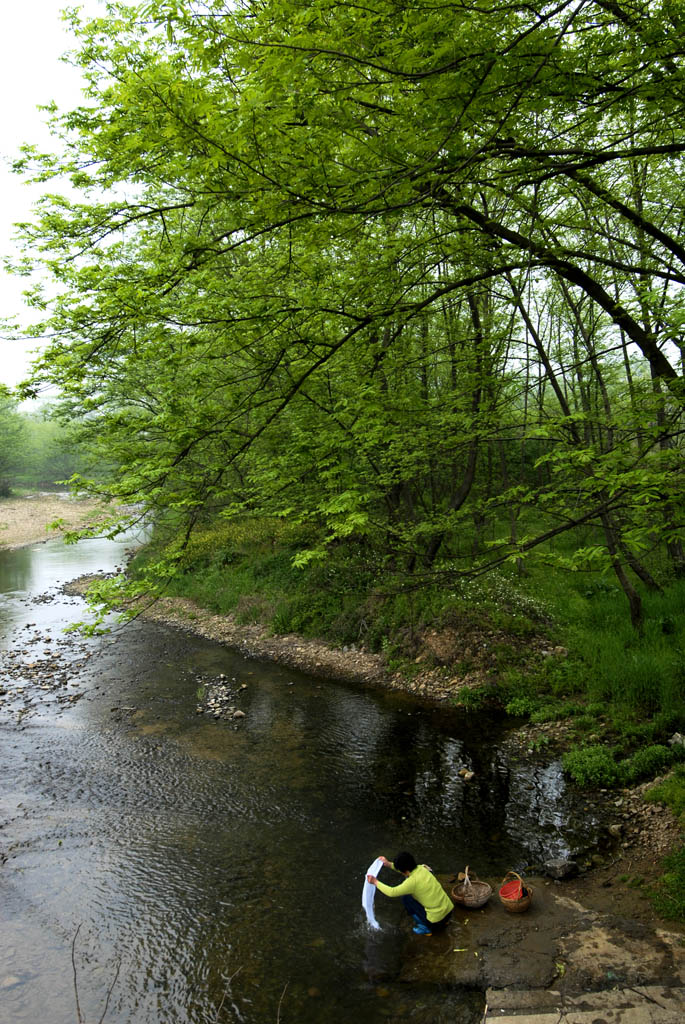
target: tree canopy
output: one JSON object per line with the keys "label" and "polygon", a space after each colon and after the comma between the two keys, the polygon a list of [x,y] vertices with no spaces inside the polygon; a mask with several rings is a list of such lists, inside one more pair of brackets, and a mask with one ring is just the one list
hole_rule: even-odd
{"label": "tree canopy", "polygon": [[285,515],[311,525],[312,544],[299,559],[321,558],[332,544],[353,542],[376,552],[389,573],[477,573],[537,550],[550,538],[588,524],[596,528],[592,543],[578,543],[565,564],[602,563],[616,571],[638,626],[642,609],[632,578],[648,579],[639,556],[655,545],[667,546],[675,571],[682,572],[684,301],[685,10],[672,0],[389,2],[154,0],[134,5],[110,4],[104,17],[88,21],[70,15],[87,90],[82,107],[53,117],[63,157],[26,150],[16,168],[46,182],[67,175],[81,199],[46,193],[36,224],[24,226],[26,263],[43,262],[59,285],[59,295],[34,332],[53,336],[24,392],[56,383],[107,460],[121,467],[104,490],[155,515],[173,511],[189,530],[206,515]]}

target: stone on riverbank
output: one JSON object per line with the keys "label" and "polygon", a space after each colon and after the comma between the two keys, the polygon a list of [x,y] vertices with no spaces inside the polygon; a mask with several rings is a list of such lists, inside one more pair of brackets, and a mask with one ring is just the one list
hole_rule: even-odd
{"label": "stone on riverbank", "polygon": [[544,871],[547,876],[553,879],[559,880],[572,877],[578,874],[579,869],[576,861],[569,859],[553,859],[545,862],[543,866]]}

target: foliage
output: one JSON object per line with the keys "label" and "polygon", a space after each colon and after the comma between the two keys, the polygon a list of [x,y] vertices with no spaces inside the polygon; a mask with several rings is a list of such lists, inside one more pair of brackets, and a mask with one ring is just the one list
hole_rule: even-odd
{"label": "foliage", "polygon": [[531,740],[530,747],[531,751],[535,753],[543,752],[548,746],[550,742],[550,738],[546,734],[541,734]]}
{"label": "foliage", "polygon": [[0,496],[7,496],[13,488],[50,488],[70,477],[87,464],[86,454],[77,441],[75,426],[56,417],[52,408],[46,407],[36,414],[25,413],[19,409],[15,398],[4,388],[0,388]]}
{"label": "foliage", "polygon": [[562,756],[563,768],[579,786],[608,787],[615,785],[631,785],[642,779],[653,777],[684,756],[677,750],[658,744],[643,747],[628,757],[617,761],[615,756],[617,748],[609,748],[604,745],[596,744],[573,749]]}
{"label": "foliage", "polygon": [[542,693],[539,693],[535,696],[522,696],[514,697],[505,702],[504,707],[505,713],[515,716],[528,716],[533,724],[538,724],[563,719],[582,712],[583,706],[573,702],[556,700]]}
{"label": "foliage", "polygon": [[592,745],[569,751],[563,755],[562,761],[564,769],[579,786],[586,787],[607,787],[615,785],[619,779],[619,771],[612,750],[602,745]]}
{"label": "foliage", "polygon": [[618,768],[621,781],[628,785],[632,784],[645,778],[653,777],[671,765],[677,756],[671,748],[658,744],[644,747],[637,751],[630,757],[619,762]]}
{"label": "foliage", "polygon": [[657,884],[652,894],[652,900],[656,910],[663,918],[685,922],[685,844],[680,847],[664,859],[665,872]]}
{"label": "foliage", "polygon": [[[664,859],[664,873],[651,893],[652,901],[658,913],[665,918],[685,922],[685,844],[681,845]],[[645,800],[649,802],[657,802],[667,805],[680,820],[681,825],[685,827],[685,764],[679,762],[667,777],[646,791]]]}
{"label": "foliage", "polygon": [[[656,731],[661,734],[677,729],[684,713],[685,679],[685,580],[664,578],[659,592],[643,591],[646,620],[641,633],[636,633],[626,619],[621,592],[616,586],[602,587],[602,576],[591,574],[580,580],[569,574],[563,579],[535,574],[529,582],[549,605],[557,638],[569,651],[568,657],[546,659],[540,679],[543,690],[552,689],[564,696],[582,695],[590,704],[588,712],[600,716],[610,713],[619,732],[626,733],[637,727],[653,731],[653,722],[662,717],[663,721]],[[648,564],[653,571],[663,571],[663,563],[652,555]],[[656,739],[654,731],[642,739]]]}
{"label": "foliage", "polygon": [[649,802],[656,802],[665,804],[670,807],[674,814],[685,824],[685,765],[681,763],[676,765],[672,772],[664,780],[649,788],[645,794],[645,799]]}
{"label": "foliage", "polygon": [[479,711],[485,706],[489,697],[493,695],[490,690],[484,686],[478,687],[467,687],[460,688],[455,698],[455,703],[461,707],[468,711]]}
{"label": "foliage", "polygon": [[532,697],[522,696],[513,698],[505,703],[504,708],[507,714],[517,717],[529,716],[537,707],[537,703]]}
{"label": "foliage", "polygon": [[[680,164],[685,146],[683,73],[671,51],[684,26],[679,5],[660,3],[509,4],[477,3],[364,7],[294,0],[227,5],[221,0],[150,0],[136,4],[111,3],[97,20],[69,15],[87,91],[82,107],[52,118],[64,157],[25,150],[15,169],[45,184],[66,175],[76,199],[46,191],[35,224],[24,225],[25,257],[15,269],[24,275],[41,262],[57,285],[54,302],[34,287],[30,301],[46,315],[31,331],[54,338],[23,390],[33,395],[45,380],[58,387],[100,464],[118,468],[105,480],[82,468],[81,486],[144,508],[154,518],[176,515],[181,545],[210,517],[278,517],[305,527],[308,543],[291,555],[298,567],[319,566],[339,547],[380,562],[398,590],[477,579],[503,565],[522,573],[537,554],[551,567],[614,574],[637,630],[643,629],[642,558],[655,544],[668,553],[674,571],[683,571],[682,387],[679,347],[685,315],[685,253],[679,240],[685,197]],[[183,566],[177,550],[147,580],[158,590]],[[517,612],[507,626],[530,634],[532,616]]]}
{"label": "foliage", "polygon": [[21,458],[21,443],[23,439],[24,427],[22,420],[16,408],[16,403],[10,396],[6,388],[0,384],[0,497],[7,497],[11,491],[11,484]]}
{"label": "foliage", "polygon": [[[41,412],[33,414],[21,414],[24,431],[20,458],[17,463],[14,479],[19,486],[29,487],[52,488],[63,483],[78,472],[83,472],[88,465],[87,449],[78,442],[78,424],[62,420],[51,407],[46,407]],[[100,472],[105,468],[100,466]]]}
{"label": "foliage", "polygon": [[563,719],[582,711],[582,706],[575,703],[556,700],[549,700],[542,703],[531,715],[531,722],[536,724]]}

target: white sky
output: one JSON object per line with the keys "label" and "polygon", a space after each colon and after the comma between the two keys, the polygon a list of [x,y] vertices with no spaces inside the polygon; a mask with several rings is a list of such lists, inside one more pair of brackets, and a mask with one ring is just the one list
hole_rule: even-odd
{"label": "white sky", "polygon": [[[31,206],[40,191],[39,187],[28,186],[9,170],[8,162],[15,158],[23,142],[35,143],[47,149],[55,148],[45,124],[45,114],[37,110],[37,106],[55,101],[60,109],[70,109],[81,102],[81,81],[78,71],[60,60],[60,55],[73,47],[73,40],[61,19],[60,12],[66,7],[81,7],[86,13],[97,14],[103,9],[98,0],[3,0],[0,22],[0,255],[12,254],[13,222],[29,219]],[[7,275],[0,263],[0,320],[12,320],[24,325],[30,323],[33,313],[25,305],[21,294],[27,281]],[[30,361],[29,351],[38,344],[34,339],[28,345],[0,337],[0,381],[12,387],[24,377]]]}

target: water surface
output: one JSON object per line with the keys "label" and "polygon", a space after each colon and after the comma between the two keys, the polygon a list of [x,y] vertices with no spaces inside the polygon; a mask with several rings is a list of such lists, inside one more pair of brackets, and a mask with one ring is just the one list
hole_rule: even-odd
{"label": "water surface", "polygon": [[[217,645],[141,620],[102,638],[64,637],[63,626],[84,614],[82,601],[62,595],[61,584],[83,572],[110,571],[124,562],[123,543],[90,540],[68,549],[57,541],[0,555],[0,636],[6,693],[0,704],[0,734],[3,786],[0,798],[0,931],[0,1024],[74,1024],[76,993],[85,1020],[98,1021],[118,968],[105,1021],[132,1024],[185,1024],[286,1022],[476,1021],[482,1012],[479,995],[400,984],[395,978],[418,940],[412,938],[400,906],[379,895],[376,904],[382,932],[368,932],[359,901],[364,871],[377,854],[409,849],[439,872],[456,872],[468,863],[482,876],[501,877],[507,869],[568,852],[593,829],[565,791],[559,764],[513,763],[502,753],[502,725],[423,707],[404,697],[338,685],[240,657]],[[197,687],[224,672],[246,717],[236,724],[197,714]],[[476,772],[469,784],[457,775],[463,766]],[[58,674],[58,689],[37,689]],[[74,987],[71,943],[78,974]]]}

